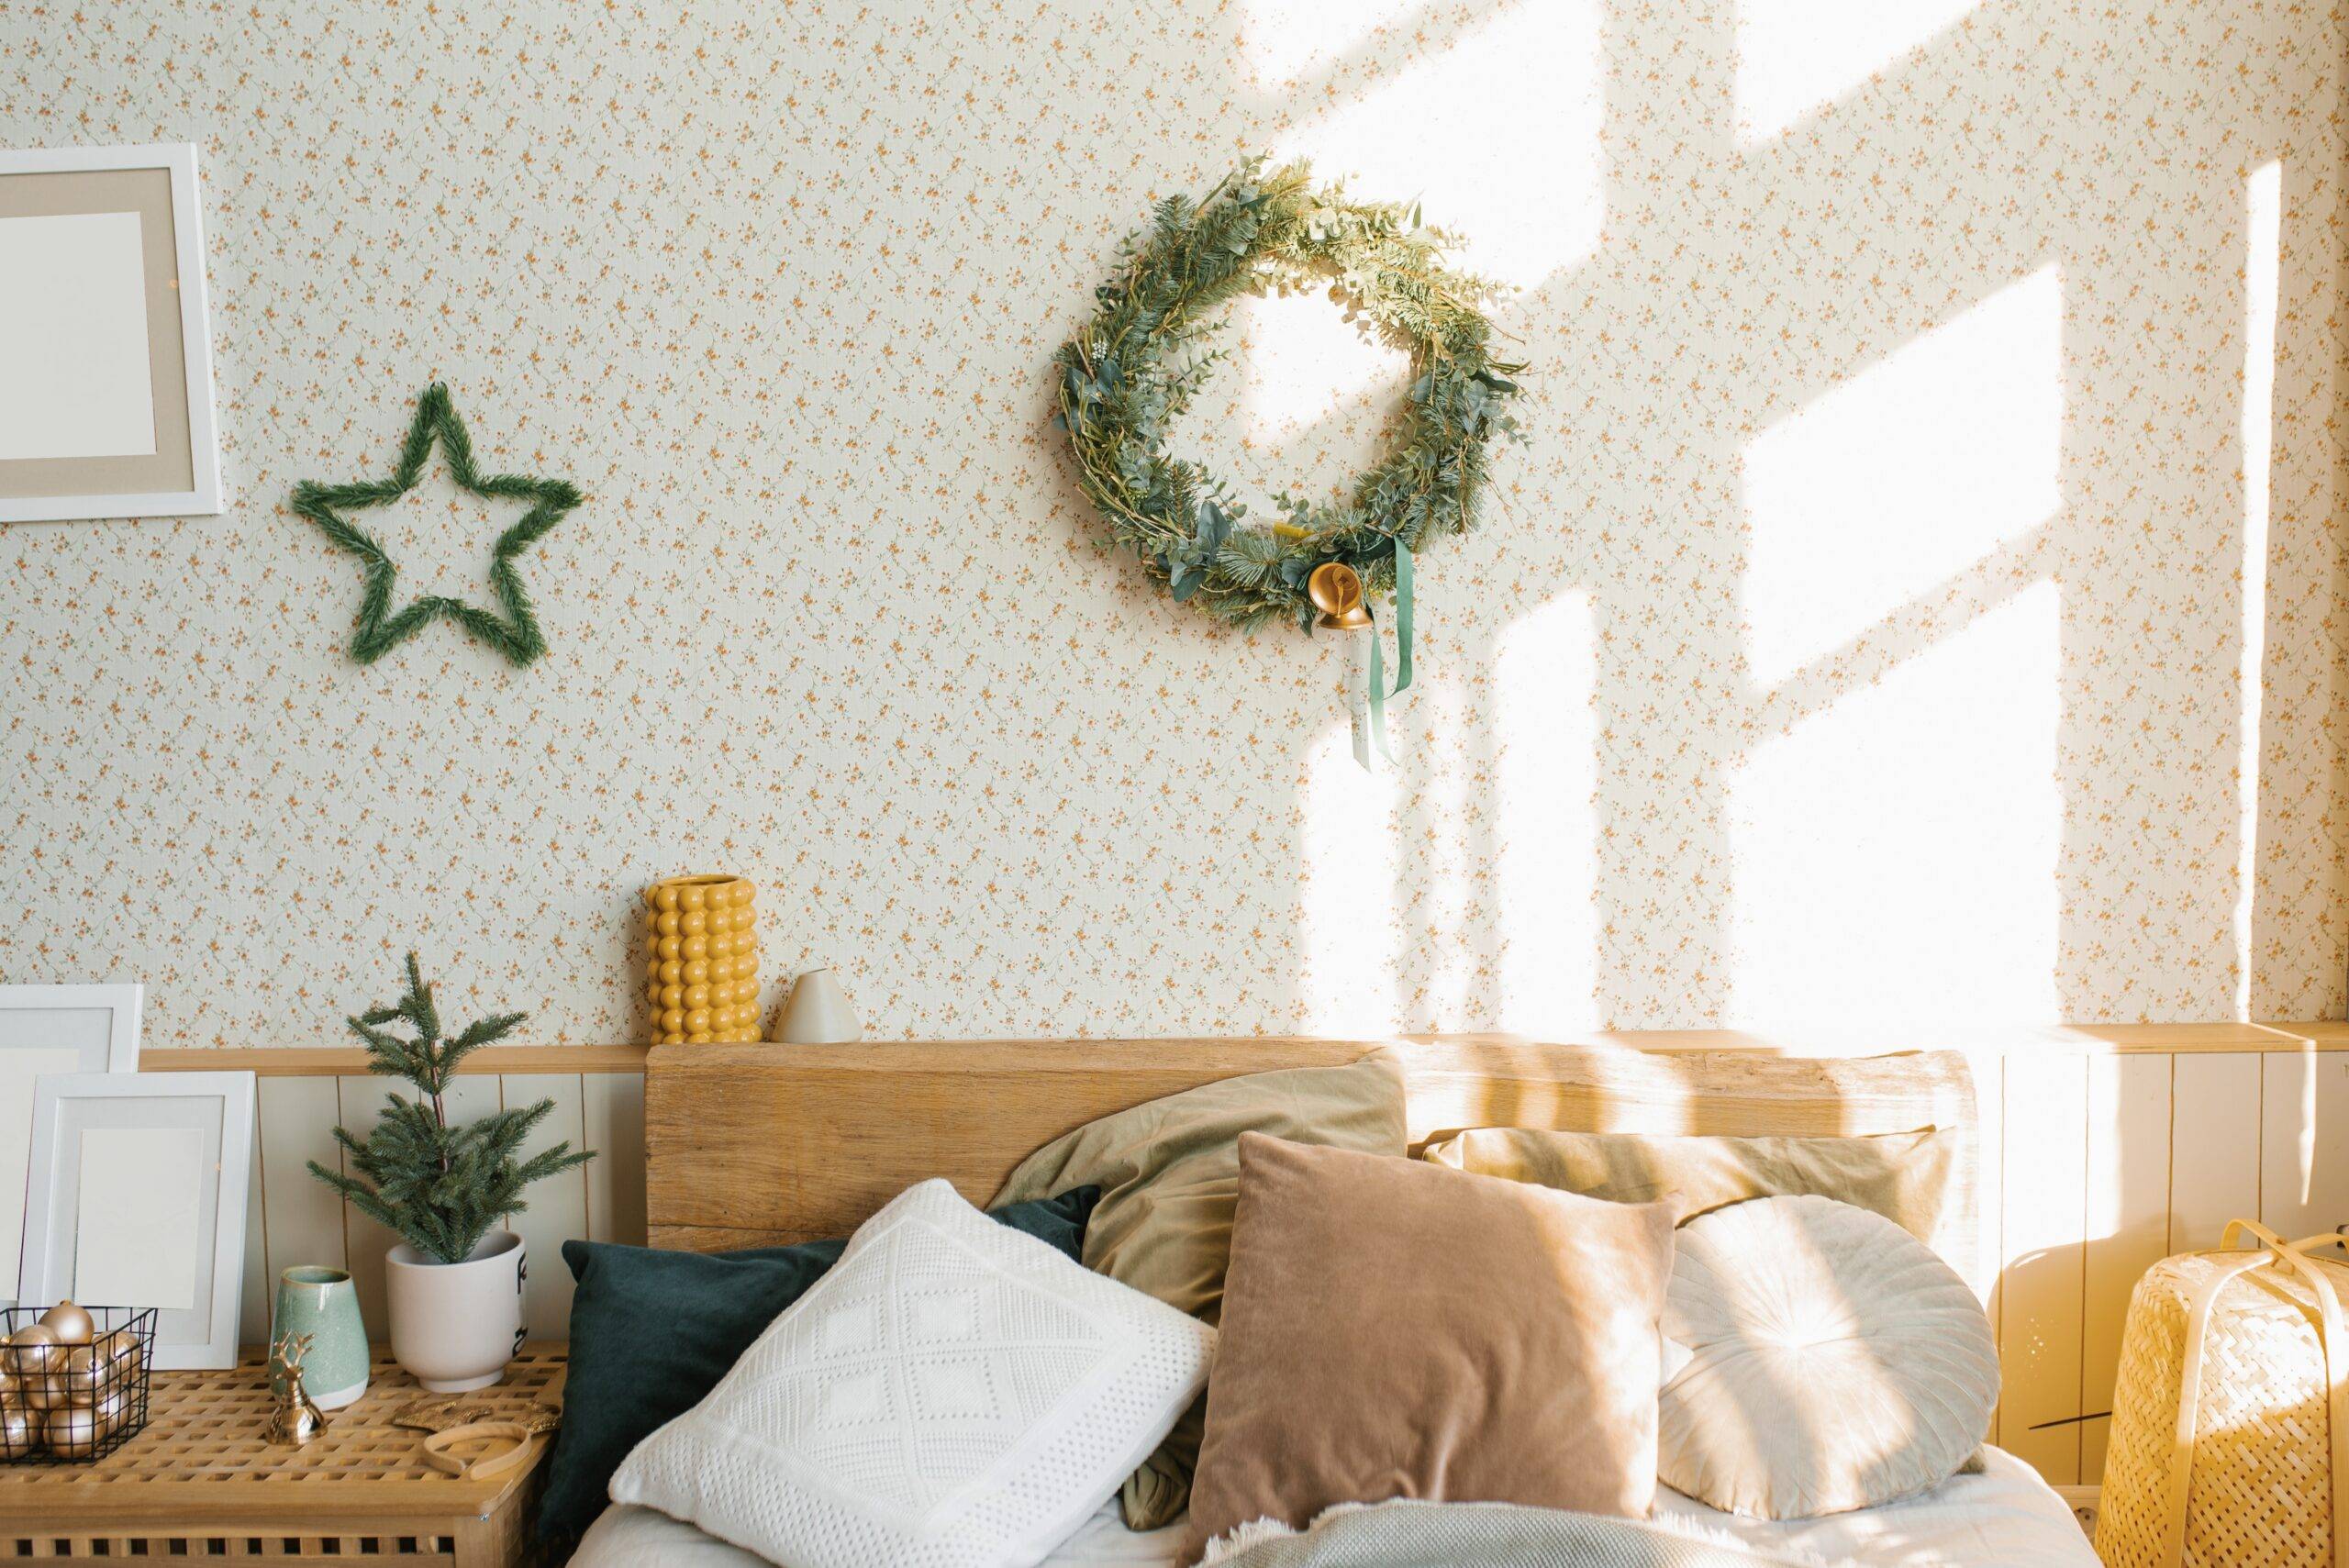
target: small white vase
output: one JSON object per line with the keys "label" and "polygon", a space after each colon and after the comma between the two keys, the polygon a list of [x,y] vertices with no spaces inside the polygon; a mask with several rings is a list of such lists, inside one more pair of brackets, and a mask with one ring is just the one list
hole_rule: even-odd
{"label": "small white vase", "polygon": [[522,1289],[526,1274],[526,1247],[521,1238],[508,1230],[488,1232],[463,1262],[440,1263],[405,1241],[395,1245],[386,1254],[391,1345],[395,1361],[431,1393],[462,1393],[496,1383],[523,1341]]}
{"label": "small white vase", "polygon": [[852,1043],[862,1039],[861,1026],[843,987],[829,967],[807,971],[797,977],[778,1018],[774,1038],[776,1042],[806,1044]]}

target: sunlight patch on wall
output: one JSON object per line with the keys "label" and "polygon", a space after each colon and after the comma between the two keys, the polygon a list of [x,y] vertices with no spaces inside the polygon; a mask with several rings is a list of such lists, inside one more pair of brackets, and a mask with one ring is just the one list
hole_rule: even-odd
{"label": "sunlight patch on wall", "polygon": [[1344,321],[1341,308],[1320,291],[1307,293],[1244,299],[1238,304],[1239,355],[1244,365],[1244,406],[1249,417],[1249,435],[1263,440],[1286,441],[1338,414],[1351,419],[1383,417],[1408,383],[1408,353]]}
{"label": "sunlight patch on wall", "polygon": [[[1599,9],[1596,0],[1522,0],[1465,39],[1371,87],[1364,96],[1276,141],[1277,156],[1308,156],[1323,179],[1344,178],[1358,196],[1407,201],[1423,197],[1427,221],[1459,231],[1470,242],[1459,254],[1470,269],[1507,284],[1528,287],[1595,250],[1605,210],[1599,138],[1603,105]],[[1297,6],[1315,15],[1343,7]]]}
{"label": "sunlight patch on wall", "polygon": [[1423,0],[1249,0],[1244,7],[1241,46],[1243,55],[1264,79],[1285,84],[1296,82],[1310,72],[1330,68],[1386,28],[1409,19],[1421,9]]}
{"label": "sunlight patch on wall", "polygon": [[1301,797],[1300,965],[1297,982],[1308,1032],[1336,1037],[1373,1037],[1396,1030],[1397,960],[1395,889],[1397,782],[1394,769],[1367,773],[1353,761],[1350,726],[1342,721],[1321,729],[1309,747]]}
{"label": "sunlight patch on wall", "polygon": [[1169,426],[1170,446],[1221,478],[1258,520],[1269,520],[1275,493],[1331,502],[1341,498],[1390,446],[1405,407],[1411,366],[1408,353],[1345,321],[1341,307],[1319,291],[1238,300],[1215,342],[1230,358],[1209,372],[1200,394]]}
{"label": "sunlight patch on wall", "polygon": [[1751,562],[1742,587],[1752,673],[1759,683],[1775,683],[1831,651],[2057,511],[2064,402],[2061,376],[2062,289],[2059,272],[2050,265],[1897,350],[1753,439],[1744,454],[1742,485],[1752,528]]}
{"label": "sunlight patch on wall", "polygon": [[1962,19],[1980,0],[1738,0],[1736,94],[1740,140],[1756,143],[1779,134],[1806,114],[1862,85],[1872,73],[1894,62]]}
{"label": "sunlight patch on wall", "polygon": [[1564,595],[1510,624],[1499,640],[1497,662],[1497,827],[1502,1029],[1552,1039],[1596,1027],[1595,792],[1594,620],[1589,595],[1578,591]]}
{"label": "sunlight patch on wall", "polygon": [[2056,1022],[2057,878],[2062,812],[2056,773],[2060,599],[2055,584],[2042,582],[1866,686],[1759,745],[1730,781],[1733,895],[1731,1019],[1741,1026],[1816,1023],[1824,1018]]}
{"label": "sunlight patch on wall", "polygon": [[2253,171],[2246,186],[2245,340],[2241,421],[2243,496],[2238,779],[2238,892],[2232,924],[2237,962],[2235,1016],[2241,1022],[2252,1019],[2253,916],[2259,796],[2267,563],[2270,524],[2273,406],[2281,236],[2282,164],[2271,161]]}

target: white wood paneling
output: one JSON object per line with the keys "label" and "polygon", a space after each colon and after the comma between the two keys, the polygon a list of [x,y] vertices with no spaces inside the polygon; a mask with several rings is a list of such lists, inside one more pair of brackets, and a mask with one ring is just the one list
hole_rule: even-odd
{"label": "white wood paneling", "polygon": [[339,1196],[308,1171],[306,1162],[314,1159],[329,1168],[338,1168],[338,1152],[330,1132],[339,1116],[333,1079],[281,1078],[260,1080],[257,1098],[267,1280],[274,1282],[287,1267],[306,1263],[342,1269],[346,1257],[343,1206]]}
{"label": "white wood paneling", "polygon": [[2228,1220],[2260,1213],[2262,1057],[2255,1054],[2185,1054],[2174,1058],[2170,1210],[2166,1251],[2173,1252],[2217,1246]]}
{"label": "white wood paneling", "polygon": [[2263,1056],[2260,1219],[2289,1240],[2333,1231],[2349,1221],[2349,1052],[2276,1053]]}
{"label": "white wood paneling", "polygon": [[[385,1291],[385,1251],[399,1240],[396,1233],[346,1204],[347,1268],[352,1277],[363,1321],[371,1339],[380,1342],[388,1339],[388,1310]],[[341,1125],[363,1141],[380,1116],[389,1095],[404,1086],[384,1076],[362,1074],[337,1079]],[[350,1173],[349,1155],[343,1151],[343,1169]]]}
{"label": "white wood paneling", "polygon": [[[2079,1411],[2084,1415],[2110,1411],[2129,1296],[2144,1270],[2166,1254],[2170,1174],[2171,1062],[2165,1058],[2110,1056],[2088,1060],[2087,1196]],[[2109,1418],[2098,1418],[2080,1426],[2080,1482],[2095,1485],[2101,1477],[2110,1428]]]}
{"label": "white wood paneling", "polygon": [[[535,1184],[524,1195],[525,1208],[510,1217],[509,1223],[528,1247],[524,1307],[526,1327],[532,1339],[559,1339],[566,1337],[574,1281],[561,1256],[562,1241],[588,1235],[588,1190],[585,1171],[574,1168]],[[562,1142],[575,1151],[584,1146],[584,1128],[581,1077],[576,1073],[506,1076],[501,1080],[507,1108],[517,1109],[550,1099],[554,1106],[523,1147],[524,1158]]]}
{"label": "white wood paneling", "polygon": [[583,1085],[586,1146],[598,1153],[585,1169],[588,1193],[587,1239],[641,1246],[646,1240],[644,1150],[644,1080],[640,1073],[599,1073],[584,1075]]}
{"label": "white wood paneling", "polygon": [[2033,1430],[2045,1422],[2070,1422],[2079,1412],[2088,1098],[2086,1060],[2077,1056],[2009,1060],[2004,1082],[2004,1252],[1998,1318],[2003,1387],[1998,1425],[2000,1445],[2034,1464],[2052,1484],[2071,1484],[2077,1480],[2080,1451],[2076,1423]]}
{"label": "white wood paneling", "polygon": [[275,1284],[267,1265],[265,1207],[262,1179],[261,1125],[257,1110],[250,1151],[251,1168],[248,1187],[248,1203],[240,1292],[239,1344],[258,1344],[267,1340]]}

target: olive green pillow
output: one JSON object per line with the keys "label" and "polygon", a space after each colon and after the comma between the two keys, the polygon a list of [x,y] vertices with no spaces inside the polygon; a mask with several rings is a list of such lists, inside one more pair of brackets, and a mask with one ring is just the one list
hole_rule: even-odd
{"label": "olive green pillow", "polygon": [[[1239,1183],[1238,1137],[1252,1130],[1295,1142],[1400,1157],[1408,1153],[1403,1070],[1399,1057],[1382,1050],[1343,1067],[1284,1070],[1219,1081],[1099,1118],[1044,1146],[1018,1166],[993,1200],[993,1207],[1043,1198],[1079,1186],[1097,1186],[1101,1195],[1085,1229],[1084,1264],[1210,1323],[1219,1321]],[[1174,1521],[1186,1508],[1204,1425],[1204,1395],[1122,1488],[1125,1522],[1135,1529],[1159,1529]]]}
{"label": "olive green pillow", "polygon": [[1816,1195],[1880,1214],[1953,1260],[1970,1257],[1977,1239],[1967,1232],[1971,1218],[1960,1212],[1955,1179],[1962,1145],[1959,1129],[1934,1129],[1867,1137],[1738,1137],[1653,1135],[1490,1128],[1464,1131],[1428,1146],[1421,1158],[1467,1172],[1514,1180],[1620,1203],[1644,1203],[1673,1195],[1679,1202],[1683,1221],[1730,1205],[1761,1197]]}

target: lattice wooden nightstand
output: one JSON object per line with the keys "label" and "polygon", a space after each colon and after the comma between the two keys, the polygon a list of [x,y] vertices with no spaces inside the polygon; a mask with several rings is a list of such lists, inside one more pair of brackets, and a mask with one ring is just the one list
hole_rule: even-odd
{"label": "lattice wooden nightstand", "polygon": [[[462,1481],[429,1468],[421,1453],[422,1432],[391,1425],[393,1412],[421,1393],[409,1376],[379,1356],[367,1395],[331,1417],[328,1432],[300,1451],[273,1447],[261,1436],[272,1404],[258,1352],[233,1372],[156,1373],[149,1426],[116,1452],[89,1465],[0,1465],[0,1557],[267,1559],[272,1568],[357,1568],[351,1558],[384,1559],[384,1568],[508,1568],[528,1559],[544,1439],[525,1466],[488,1481]],[[562,1347],[530,1345],[499,1385],[468,1396],[523,1408],[543,1396],[558,1399],[566,1369]]]}

